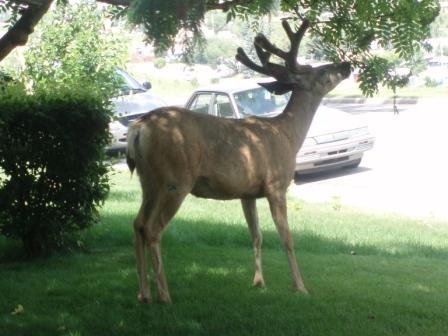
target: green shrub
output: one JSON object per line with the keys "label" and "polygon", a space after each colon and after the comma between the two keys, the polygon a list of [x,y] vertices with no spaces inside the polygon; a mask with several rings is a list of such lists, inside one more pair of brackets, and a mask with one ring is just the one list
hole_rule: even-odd
{"label": "green shrub", "polygon": [[102,203],[108,192],[107,166],[103,163],[104,149],[109,140],[108,125],[111,114],[104,103],[97,97],[88,92],[73,90],[54,90],[27,95],[22,91],[8,91],[0,95],[0,235],[21,240],[27,256],[35,256],[70,247],[76,242],[76,233],[81,229],[88,227],[97,217],[96,207]]}
{"label": "green shrub", "polygon": [[428,87],[433,88],[438,86],[439,84],[438,82],[430,77],[426,76],[424,79],[425,83],[425,86]]}
{"label": "green shrub", "polygon": [[166,66],[166,62],[164,58],[156,58],[153,63],[155,68],[160,69],[161,69]]}

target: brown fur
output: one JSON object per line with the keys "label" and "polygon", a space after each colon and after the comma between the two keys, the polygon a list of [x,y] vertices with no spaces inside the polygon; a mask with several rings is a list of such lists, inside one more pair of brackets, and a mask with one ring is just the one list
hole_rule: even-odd
{"label": "brown fur", "polygon": [[[288,227],[286,211],[286,191],[294,173],[295,157],[305,137],[315,112],[323,96],[349,74],[349,66],[345,64],[331,64],[316,68],[306,67],[306,72],[302,70],[292,93],[291,98],[283,113],[273,118],[225,119],[193,112],[182,108],[166,107],[152,111],[131,125],[128,132],[127,162],[131,171],[136,170],[139,176],[143,193],[143,201],[134,223],[135,233],[135,245],[140,288],[139,299],[148,303],[151,299],[146,277],[145,247],[149,248],[156,280],[159,301],[171,302],[162,262],[160,242],[163,229],[175,214],[186,196],[191,193],[199,197],[218,199],[241,199],[244,213],[252,238],[255,257],[255,268],[254,285],[264,285],[261,263],[261,250],[262,236],[259,226],[256,205],[256,198],[264,197],[268,199],[273,219],[287,253],[295,289],[306,292],[295,258],[292,238]],[[240,60],[245,64],[251,66],[246,59]],[[303,83],[307,83],[308,89],[304,89]]]}

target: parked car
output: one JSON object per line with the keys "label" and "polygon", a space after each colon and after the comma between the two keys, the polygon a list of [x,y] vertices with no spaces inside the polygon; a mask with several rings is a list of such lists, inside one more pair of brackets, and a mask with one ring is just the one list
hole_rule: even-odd
{"label": "parked car", "polygon": [[[296,172],[303,174],[312,173],[344,167],[351,168],[357,167],[361,162],[364,152],[372,148],[375,140],[365,123],[361,122],[361,119],[346,112],[321,105],[318,109],[306,138],[296,157]],[[203,113],[226,118],[244,118],[249,116],[272,117],[281,113],[288,102],[290,94],[274,95],[260,86],[253,80],[241,80],[237,84],[225,85],[216,85],[196,90],[191,96],[186,104],[186,108],[199,113]]]}
{"label": "parked car", "polygon": [[106,150],[107,153],[111,154],[119,152],[124,152],[126,147],[126,137],[128,124],[142,115],[156,108],[168,105],[160,98],[149,91],[152,85],[148,82],[141,84],[129,74],[121,69],[117,69],[116,72],[119,79],[122,84],[119,96],[112,99],[113,109],[114,107],[115,120],[110,123],[109,127],[112,138],[111,143]]}

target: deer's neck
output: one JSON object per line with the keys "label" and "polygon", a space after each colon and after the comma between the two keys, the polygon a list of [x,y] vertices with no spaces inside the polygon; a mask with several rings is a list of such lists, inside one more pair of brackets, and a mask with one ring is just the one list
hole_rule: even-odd
{"label": "deer's neck", "polygon": [[293,92],[290,99],[284,111],[279,117],[283,125],[283,129],[289,137],[296,152],[299,150],[307,134],[316,111],[323,97],[317,97],[308,91],[304,92]]}

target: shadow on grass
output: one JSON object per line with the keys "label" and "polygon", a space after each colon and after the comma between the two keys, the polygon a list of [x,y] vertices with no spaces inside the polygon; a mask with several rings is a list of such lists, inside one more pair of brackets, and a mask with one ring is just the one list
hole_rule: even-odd
{"label": "shadow on grass", "polygon": [[[308,230],[298,231],[292,231],[296,251],[302,251],[318,255],[329,255],[333,254],[360,255],[405,256],[444,258],[448,258],[448,248],[435,247],[421,243],[405,242],[386,242],[376,245],[357,242],[355,238],[350,242],[340,239],[332,239]],[[225,247],[246,248],[252,251],[251,238],[246,223],[242,220],[241,225],[229,224],[224,221],[220,222],[213,220],[209,221],[202,219],[190,220],[178,215],[167,227],[163,235],[163,246],[187,246],[192,248],[196,245],[215,247]],[[131,247],[133,243],[134,232],[132,227],[133,215],[103,215],[103,224],[95,227],[86,234],[87,246],[94,248],[98,246],[104,247],[113,246]],[[283,250],[279,236],[272,223],[271,229],[263,229],[263,250]]]}
{"label": "shadow on grass", "polygon": [[[406,256],[448,258],[448,244],[430,245],[427,238],[425,243],[420,243],[419,232],[415,230],[416,239],[389,239],[378,244],[364,243],[370,239],[362,239],[362,235],[368,235],[370,224],[381,226],[383,222],[391,228],[395,228],[394,224],[388,223],[389,218],[373,218],[372,222],[357,223],[366,217],[358,214],[353,221],[358,224],[349,226],[354,231],[361,231],[341,235],[346,238],[329,238],[327,233],[319,232],[326,224],[315,225],[313,230],[302,229],[298,230],[292,230],[296,250],[321,255],[341,254]],[[191,198],[182,205],[193,206],[193,210],[184,212],[180,211],[167,227],[163,236],[163,244],[167,246],[188,246],[192,247],[196,245],[215,247],[241,247],[251,249],[251,240],[248,229],[240,209],[234,209],[235,203],[230,206],[229,211],[233,212],[233,217],[228,220],[226,210],[220,213],[224,217],[214,216],[213,206],[219,209],[220,205],[213,201]],[[111,189],[106,205],[101,211],[101,219],[99,223],[83,231],[82,235],[87,253],[98,248],[105,249],[117,247],[132,248],[134,235],[132,225],[133,220],[139,206],[140,190],[128,187]],[[329,223],[334,226],[334,230],[343,229],[346,224],[343,218],[352,214],[342,214],[311,207],[307,214],[302,215],[302,210],[296,211],[291,209],[293,216],[290,215],[290,223],[295,224],[305,221],[320,221],[329,218]],[[0,236],[0,262],[23,259],[20,242],[6,239]],[[268,229],[263,228],[263,249],[282,250],[282,245],[272,222]],[[258,207],[260,215],[266,219],[266,214],[270,218],[268,207],[261,202]],[[401,227],[393,232],[384,231],[389,235],[399,235],[401,231],[408,228],[401,223]],[[194,214],[194,219],[189,218],[190,214]],[[446,231],[440,231],[444,236]],[[334,220],[338,224],[330,223]],[[321,212],[315,215],[314,211]]]}
{"label": "shadow on grass", "polygon": [[[292,231],[297,253],[304,252],[320,255],[342,254],[351,255],[375,255],[403,257],[413,256],[418,257],[448,258],[448,248],[435,247],[421,243],[405,242],[384,242],[376,245],[359,242],[354,238],[349,242],[345,239],[332,239],[305,229]],[[215,247],[237,247],[251,249],[251,240],[247,226],[242,219],[241,225],[230,224],[213,220],[208,221],[203,219],[190,220],[178,215],[167,227],[163,236],[163,246],[187,246],[192,248],[196,245]],[[134,235],[132,224],[134,216],[130,213],[125,214],[103,214],[101,222],[84,231],[82,236],[85,243],[84,252],[88,253],[96,249],[112,249],[116,247],[132,248]],[[23,259],[20,242],[0,237],[0,264],[12,260],[18,261]],[[282,246],[277,232],[272,224],[271,228],[263,230],[263,250],[282,250]]]}

